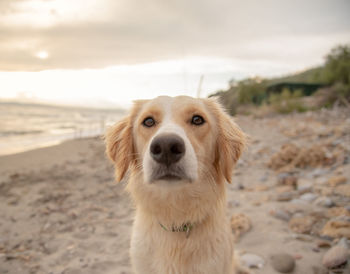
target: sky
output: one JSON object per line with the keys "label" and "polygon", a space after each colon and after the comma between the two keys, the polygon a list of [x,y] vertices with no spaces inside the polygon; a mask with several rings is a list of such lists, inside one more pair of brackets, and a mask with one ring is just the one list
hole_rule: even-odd
{"label": "sky", "polygon": [[221,89],[225,89],[232,78],[237,80],[257,75],[265,77],[279,76],[300,71],[322,64],[327,53],[335,45],[350,43],[350,0],[247,0],[243,1],[231,0],[146,0],[0,0],[0,98],[34,100],[63,104],[79,104],[104,107],[129,105],[133,99],[150,98],[160,95],[185,95],[196,96],[202,74],[201,97]]}

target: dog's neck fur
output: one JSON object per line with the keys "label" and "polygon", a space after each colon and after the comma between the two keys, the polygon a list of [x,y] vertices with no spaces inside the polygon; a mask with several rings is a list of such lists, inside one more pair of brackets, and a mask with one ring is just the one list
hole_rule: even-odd
{"label": "dog's neck fur", "polygon": [[[151,221],[150,225],[156,225],[158,229],[162,229],[159,223],[168,228],[174,227],[179,227],[187,223],[193,224],[196,227],[193,233],[204,223],[208,225],[211,223],[217,223],[216,219],[226,219],[226,194],[224,182],[210,182],[217,185],[206,184],[208,186],[203,193],[196,192],[197,188],[191,189],[191,185],[183,185],[188,188],[187,191],[181,191],[181,188],[173,191],[167,189],[162,191],[161,186],[150,186],[152,187],[159,187],[158,191],[151,191],[149,186],[146,186],[140,177],[133,178],[131,177],[126,190],[131,193],[133,200],[137,201],[136,206],[137,211],[142,212],[141,216],[147,216],[147,220]],[[212,191],[209,196],[205,191]],[[199,181],[192,184],[200,184]]]}

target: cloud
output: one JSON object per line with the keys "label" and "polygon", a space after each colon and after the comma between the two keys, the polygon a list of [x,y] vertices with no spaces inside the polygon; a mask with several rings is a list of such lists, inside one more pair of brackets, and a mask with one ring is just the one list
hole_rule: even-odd
{"label": "cloud", "polygon": [[[32,0],[32,6],[20,0],[1,0],[0,5],[0,12],[5,19],[0,20],[0,71],[33,71],[51,69],[74,69],[101,68],[123,64],[131,64],[171,59],[180,59],[189,56],[206,56],[236,60],[267,60],[279,62],[293,62],[297,65],[315,63],[333,46],[338,43],[350,42],[350,18],[348,14],[350,4],[348,0],[326,1],[328,0],[292,1],[268,0],[263,2],[258,0],[237,1],[227,0],[212,1],[208,0],[177,1],[161,0],[138,1],[134,0],[115,1],[111,0],[97,1],[84,1],[74,6],[69,5],[72,1],[57,0],[45,1]],[[46,51],[49,56],[45,59],[37,58],[38,52]]]}

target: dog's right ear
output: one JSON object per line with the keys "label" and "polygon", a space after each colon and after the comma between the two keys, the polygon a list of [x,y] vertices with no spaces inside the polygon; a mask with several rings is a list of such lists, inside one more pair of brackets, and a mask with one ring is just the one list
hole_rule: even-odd
{"label": "dog's right ear", "polygon": [[115,176],[117,182],[121,181],[124,177],[131,163],[134,154],[133,147],[133,141],[132,131],[131,120],[130,116],[128,116],[115,124],[115,125],[107,129],[105,136],[106,149],[106,153],[111,160],[115,163]]}

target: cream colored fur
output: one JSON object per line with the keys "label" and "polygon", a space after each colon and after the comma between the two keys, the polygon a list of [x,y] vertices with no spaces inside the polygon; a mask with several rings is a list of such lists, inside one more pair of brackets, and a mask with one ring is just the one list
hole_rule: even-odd
{"label": "cream colored fur", "polygon": [[[226,204],[225,181],[231,182],[233,168],[241,153],[245,143],[245,136],[239,128],[214,99],[196,99],[189,97],[180,97],[159,97],[153,100],[137,101],[128,116],[107,131],[106,138],[107,153],[115,164],[116,174],[116,180],[120,181],[129,171],[127,189],[136,205],[136,213],[133,227],[130,252],[132,265],[136,274],[231,274],[236,273],[233,258],[233,243],[230,226],[226,214]],[[186,154],[180,162],[193,180],[174,182],[158,181],[150,183],[148,174],[155,164],[149,156],[149,146],[154,137],[164,131],[176,133],[186,140]],[[160,223],[166,227],[179,226],[190,221],[194,226],[189,236],[184,232],[175,232],[167,231],[161,227]],[[141,123],[148,116],[154,117],[157,122],[153,128],[145,128]],[[193,115],[201,115],[205,120],[205,124],[198,126],[193,126],[190,122]]]}

